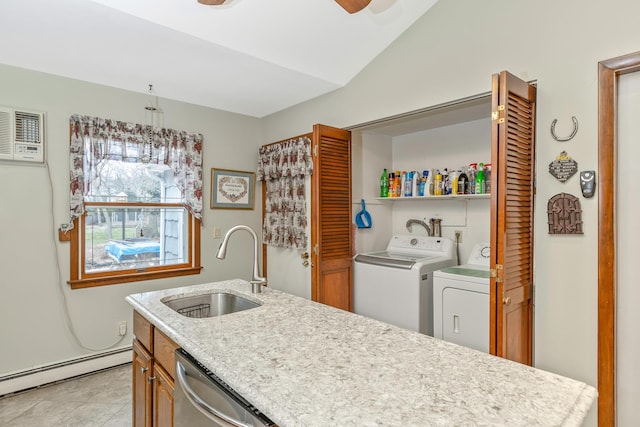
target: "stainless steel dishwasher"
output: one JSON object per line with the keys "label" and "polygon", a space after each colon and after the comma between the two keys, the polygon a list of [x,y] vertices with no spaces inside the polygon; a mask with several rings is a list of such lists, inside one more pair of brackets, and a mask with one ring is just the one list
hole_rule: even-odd
{"label": "stainless steel dishwasher", "polygon": [[201,427],[208,426],[243,427],[277,426],[273,422],[252,405],[239,395],[229,386],[190,355],[182,349],[177,349],[175,353],[176,367],[176,377],[174,397],[174,422],[177,427]]}

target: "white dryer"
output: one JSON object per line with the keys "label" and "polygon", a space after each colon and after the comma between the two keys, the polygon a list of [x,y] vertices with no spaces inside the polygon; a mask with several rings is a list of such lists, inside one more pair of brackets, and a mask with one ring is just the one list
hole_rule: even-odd
{"label": "white dryer", "polygon": [[490,248],[488,243],[475,244],[467,264],[454,267],[450,267],[434,272],[434,337],[489,353],[489,286]]}
{"label": "white dryer", "polygon": [[390,240],[385,251],[372,252],[356,255],[353,260],[354,284],[353,290],[354,312],[374,319],[433,336],[433,271],[456,264],[455,246],[451,239],[440,237],[401,235],[395,235]]}

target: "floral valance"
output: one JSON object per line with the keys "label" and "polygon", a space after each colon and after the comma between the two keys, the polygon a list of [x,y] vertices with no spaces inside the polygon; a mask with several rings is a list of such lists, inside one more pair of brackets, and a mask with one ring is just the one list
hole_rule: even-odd
{"label": "floral valance", "polygon": [[311,141],[307,136],[296,139],[260,147],[257,172],[257,179],[266,182],[265,215],[262,230],[263,243],[274,246],[303,249],[307,247],[307,217],[305,193],[305,177],[311,174],[313,166],[311,155]]}
{"label": "floral valance", "polygon": [[259,151],[259,155],[257,173],[257,180],[267,181],[280,178],[283,176],[305,176],[311,174],[313,164],[310,151],[311,141],[308,137],[303,137],[261,147]]}
{"label": "floral valance", "polygon": [[82,215],[84,211],[84,203],[88,195],[92,180],[97,178],[97,174],[89,173],[95,171],[100,163],[107,160],[114,160],[131,163],[139,163],[165,165],[173,172],[175,184],[182,194],[182,202],[190,213],[198,219],[202,219],[203,193],[202,151],[203,135],[163,128],[153,128],[149,126],[80,115],[71,115],[70,120],[70,211],[72,220]]}

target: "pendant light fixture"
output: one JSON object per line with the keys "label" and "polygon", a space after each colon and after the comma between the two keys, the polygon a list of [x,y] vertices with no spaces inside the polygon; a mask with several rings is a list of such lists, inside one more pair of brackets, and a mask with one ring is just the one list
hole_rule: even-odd
{"label": "pendant light fixture", "polygon": [[157,95],[154,96],[153,85],[149,83],[148,98],[145,107],[145,127],[144,131],[142,152],[140,156],[141,163],[149,163],[153,155],[154,130],[158,128],[164,127],[164,114],[163,110],[159,108]]}

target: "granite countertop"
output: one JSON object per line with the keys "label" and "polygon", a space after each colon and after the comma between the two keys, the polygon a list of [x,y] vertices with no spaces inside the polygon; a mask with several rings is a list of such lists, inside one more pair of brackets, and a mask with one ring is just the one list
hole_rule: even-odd
{"label": "granite countertop", "polygon": [[[137,311],[280,426],[427,426],[493,425],[510,426],[579,426],[597,395],[595,388],[584,383],[370,319],[268,288],[259,294],[251,294],[250,284],[242,279],[130,295],[126,299]],[[260,307],[215,318],[195,319],[183,317],[163,304],[162,299],[207,292],[211,290],[225,290],[263,303]]]}

